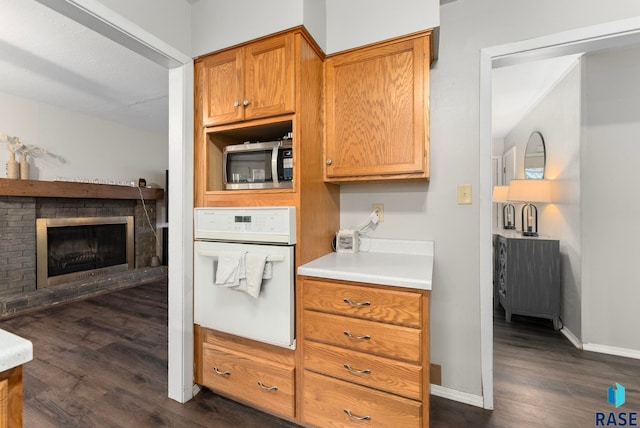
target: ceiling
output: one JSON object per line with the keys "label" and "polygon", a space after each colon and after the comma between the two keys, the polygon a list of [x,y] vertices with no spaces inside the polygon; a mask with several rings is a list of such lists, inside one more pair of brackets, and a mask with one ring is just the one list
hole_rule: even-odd
{"label": "ceiling", "polygon": [[[161,134],[167,134],[168,112],[168,72],[166,68],[87,28],[36,1],[14,0],[0,0],[0,92],[14,95]],[[504,137],[572,66],[579,55],[573,55],[495,69],[492,74],[493,118],[494,137]],[[199,0],[186,0],[193,4]],[[455,0],[442,0],[443,4]]]}
{"label": "ceiling", "polygon": [[546,94],[556,85],[577,62],[582,53],[529,62],[521,64],[492,69],[492,132],[493,138],[504,138]]}
{"label": "ceiling", "polygon": [[168,69],[144,57],[52,10],[36,1],[14,0],[0,0],[0,92],[29,99],[161,134],[167,134],[168,114]]}

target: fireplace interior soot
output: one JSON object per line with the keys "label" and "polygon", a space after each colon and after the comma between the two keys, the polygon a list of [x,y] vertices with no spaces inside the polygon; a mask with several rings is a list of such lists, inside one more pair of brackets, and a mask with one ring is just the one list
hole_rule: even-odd
{"label": "fireplace interior soot", "polygon": [[73,226],[49,228],[47,232],[48,256],[48,276],[52,277],[72,273],[103,268],[127,263],[126,244],[126,224],[99,225]]}

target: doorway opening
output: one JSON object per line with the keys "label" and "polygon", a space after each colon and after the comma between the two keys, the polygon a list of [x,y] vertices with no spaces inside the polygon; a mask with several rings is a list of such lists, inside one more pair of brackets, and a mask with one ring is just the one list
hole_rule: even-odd
{"label": "doorway opening", "polygon": [[[480,110],[480,248],[481,302],[481,348],[484,407],[492,410],[494,401],[493,380],[493,257],[492,239],[493,209],[491,201],[491,194],[493,186],[492,177],[492,138],[491,107],[492,91],[491,78],[493,70],[511,65],[529,63],[533,61],[587,52],[594,52],[631,46],[640,43],[640,19],[636,18],[579,29],[520,42],[488,48],[481,51]],[[581,321],[590,317],[582,311]],[[615,352],[613,345],[608,351]],[[583,349],[589,349],[586,342]],[[585,342],[584,333],[581,341]]]}

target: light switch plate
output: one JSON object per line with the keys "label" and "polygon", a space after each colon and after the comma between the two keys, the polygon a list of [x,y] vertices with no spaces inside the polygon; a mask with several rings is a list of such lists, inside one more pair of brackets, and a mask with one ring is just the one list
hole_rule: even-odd
{"label": "light switch plate", "polygon": [[472,204],[472,185],[470,184],[462,184],[458,185],[458,204],[462,205],[463,204]]}

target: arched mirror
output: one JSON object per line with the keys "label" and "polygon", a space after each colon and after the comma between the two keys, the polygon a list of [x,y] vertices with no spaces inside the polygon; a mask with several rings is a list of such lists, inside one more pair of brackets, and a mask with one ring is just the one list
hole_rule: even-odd
{"label": "arched mirror", "polygon": [[528,141],[524,157],[524,179],[543,179],[544,177],[546,158],[545,145],[543,137],[541,133],[536,131],[532,133]]}

